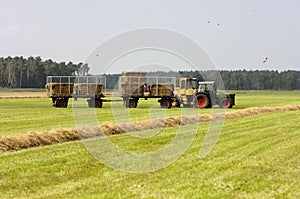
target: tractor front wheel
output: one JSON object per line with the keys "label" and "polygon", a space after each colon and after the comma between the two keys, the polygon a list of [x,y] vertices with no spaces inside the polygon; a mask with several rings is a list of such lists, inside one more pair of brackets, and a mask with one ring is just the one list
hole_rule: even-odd
{"label": "tractor front wheel", "polygon": [[222,98],[219,102],[219,106],[222,108],[232,108],[232,104],[229,99],[225,98]]}

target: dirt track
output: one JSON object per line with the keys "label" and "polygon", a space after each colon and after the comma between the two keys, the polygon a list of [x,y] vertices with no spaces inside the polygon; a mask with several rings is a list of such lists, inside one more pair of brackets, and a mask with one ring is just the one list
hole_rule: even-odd
{"label": "dirt track", "polygon": [[212,118],[211,114],[204,114],[200,116],[184,117],[177,116],[175,117],[169,117],[164,120],[148,120],[131,123],[121,124],[121,125],[106,123],[108,124],[101,124],[100,128],[96,127],[87,127],[84,129],[80,129],[89,133],[84,133],[84,136],[79,137],[77,129],[73,128],[57,129],[51,131],[39,132],[30,132],[25,134],[19,135],[9,136],[0,138],[0,153],[8,151],[15,151],[27,148],[34,147],[42,146],[71,141],[90,138],[99,136],[120,134],[128,132],[135,132],[157,128],[168,127],[172,127],[182,125],[195,124],[199,122],[208,122],[212,120],[217,120],[225,118],[229,119],[252,116],[260,114],[273,112],[284,111],[289,111],[300,110],[300,105],[295,106],[271,107],[262,107],[256,108],[256,107],[244,109],[242,110],[229,112],[224,115],[216,115]]}
{"label": "dirt track", "polygon": [[0,92],[0,99],[3,98],[46,98],[47,96],[46,97],[46,92]]}

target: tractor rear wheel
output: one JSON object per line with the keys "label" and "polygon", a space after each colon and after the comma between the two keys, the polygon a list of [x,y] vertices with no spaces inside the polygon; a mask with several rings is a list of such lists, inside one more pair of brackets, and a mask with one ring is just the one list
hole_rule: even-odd
{"label": "tractor rear wheel", "polygon": [[166,99],[162,99],[160,103],[161,108],[168,109],[172,107],[172,104],[170,100]]}
{"label": "tractor rear wheel", "polygon": [[194,98],[193,103],[195,108],[206,108],[210,107],[210,102],[208,96],[204,94],[199,94]]}
{"label": "tractor rear wheel", "polygon": [[226,98],[222,98],[219,102],[219,106],[222,108],[232,108],[232,104],[230,100]]}

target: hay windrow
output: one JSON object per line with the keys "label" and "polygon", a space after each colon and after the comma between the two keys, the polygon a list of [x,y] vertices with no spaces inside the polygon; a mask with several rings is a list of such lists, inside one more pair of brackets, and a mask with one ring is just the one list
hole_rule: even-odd
{"label": "hay windrow", "polygon": [[[49,131],[39,132],[30,132],[23,134],[19,135],[7,136],[0,139],[0,152],[15,151],[28,148],[49,145],[71,141],[96,137],[106,135],[106,136],[119,134],[153,129],[158,128],[162,128],[173,127],[181,125],[195,124],[201,122],[206,122],[225,119],[229,119],[245,117],[261,114],[273,112],[286,111],[293,111],[300,110],[300,104],[295,106],[271,107],[254,107],[236,111],[229,112],[225,114],[217,115],[203,114],[199,116],[175,116],[162,119],[148,120],[140,121],[132,123],[116,124],[106,123],[102,124],[98,127],[83,127],[79,129],[71,128],[67,128],[57,129]],[[79,137],[78,130],[81,132]]]}

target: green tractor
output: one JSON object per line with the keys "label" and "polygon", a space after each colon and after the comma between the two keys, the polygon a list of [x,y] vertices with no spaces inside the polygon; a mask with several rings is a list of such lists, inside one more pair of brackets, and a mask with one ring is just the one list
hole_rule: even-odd
{"label": "green tractor", "polygon": [[212,106],[217,105],[221,107],[222,108],[232,108],[233,105],[235,105],[235,94],[229,94],[222,92],[217,91],[216,85],[214,81],[210,81],[200,82],[195,78],[181,78],[180,81],[180,88],[179,92],[176,97],[177,101],[177,105],[183,105],[183,107],[207,108],[211,108]]}

